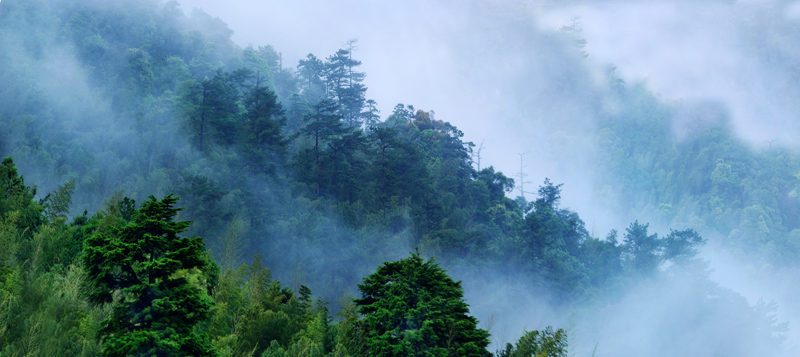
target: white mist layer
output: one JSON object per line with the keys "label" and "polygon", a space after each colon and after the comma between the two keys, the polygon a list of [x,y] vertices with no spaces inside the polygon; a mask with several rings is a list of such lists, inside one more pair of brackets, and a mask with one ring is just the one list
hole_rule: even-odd
{"label": "white mist layer", "polygon": [[[793,76],[793,65],[785,66],[778,57],[773,63],[761,56],[787,56],[797,58],[796,44],[781,38],[780,26],[797,21],[800,7],[797,2],[762,1],[728,2],[723,1],[679,2],[610,2],[597,5],[581,5],[557,8],[547,12],[543,18],[548,28],[554,28],[573,18],[579,18],[587,44],[586,49],[597,62],[611,64],[618,67],[626,80],[634,81],[645,80],[649,87],[666,101],[704,100],[719,101],[725,104],[731,116],[736,133],[755,147],[775,145],[797,147],[798,124],[796,119],[798,113],[792,97],[797,93],[796,83],[790,87],[786,78]],[[750,37],[757,37],[756,41],[764,41],[756,45]]]}
{"label": "white mist layer", "polygon": [[[436,112],[437,119],[451,122],[465,133],[465,139],[484,146],[480,156],[483,168],[491,165],[511,178],[520,171],[520,153],[524,153],[526,198],[534,199],[537,186],[547,177],[564,185],[562,206],[578,212],[593,236],[602,237],[611,229],[623,230],[632,220],[651,221],[650,217],[621,216],[614,208],[623,203],[608,202],[593,182],[594,171],[587,171],[594,153],[594,105],[603,105],[602,73],[608,65],[614,65],[627,83],[643,82],[665,102],[678,106],[688,103],[719,103],[719,110],[730,116],[735,131],[752,146],[762,148],[774,145],[797,147],[796,89],[785,82],[791,65],[771,66],[746,42],[747,30],[760,29],[769,34],[769,23],[785,23],[800,20],[800,2],[602,2],[564,6],[550,4],[526,5],[521,2],[500,2],[495,7],[456,1],[409,1],[386,3],[350,0],[345,2],[299,1],[283,4],[236,0],[223,3],[210,0],[183,0],[185,12],[196,6],[223,20],[235,31],[233,39],[241,45],[271,45],[283,54],[283,67],[292,68],[309,52],[323,59],[352,39],[359,39],[354,57],[364,62],[361,70],[367,73],[368,98],[377,100],[384,119],[398,102]],[[659,287],[643,286],[621,297],[620,303],[592,317],[607,320],[610,332],[589,331],[582,350],[591,350],[594,338],[602,339],[598,350],[607,354],[635,355],[646,351],[661,330],[644,323],[634,315],[647,313],[650,320],[667,319],[687,288],[679,282],[672,286],[678,295],[671,295]],[[570,311],[555,311],[532,298],[524,308],[506,306],[495,312],[491,306],[522,302],[507,297],[526,294],[510,284],[490,294],[483,291],[471,292],[465,283],[474,314],[485,323],[496,312],[495,343],[514,341],[523,328],[538,329],[549,324],[563,325]],[[711,279],[744,295],[752,305],[760,298],[780,303],[779,320],[798,321],[798,309],[786,290],[778,289],[781,280],[759,282],[744,273],[740,263],[707,249],[702,256],[711,261]],[[574,19],[580,23],[588,57],[584,60],[568,52],[554,36]],[[764,44],[765,51],[794,56],[794,44],[772,41]],[[624,346],[632,338],[639,340],[635,346]],[[799,340],[792,329],[790,342]],[[666,227],[653,230],[663,235]]]}

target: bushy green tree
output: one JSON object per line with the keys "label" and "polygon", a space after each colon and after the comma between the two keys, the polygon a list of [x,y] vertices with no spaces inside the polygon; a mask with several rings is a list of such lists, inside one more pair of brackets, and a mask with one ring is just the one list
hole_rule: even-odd
{"label": "bushy green tree", "polygon": [[657,234],[648,234],[647,230],[650,224],[640,224],[637,220],[627,228],[624,238],[624,257],[631,271],[640,274],[651,274],[658,268],[662,261],[661,256],[662,247]]}
{"label": "bushy green tree", "polygon": [[364,278],[363,284],[357,285],[363,297],[355,300],[360,313],[364,315],[363,325],[366,332],[366,343],[370,356],[486,356],[489,336],[487,331],[477,328],[477,320],[469,314],[468,306],[463,299],[463,290],[460,282],[453,281],[443,269],[431,259],[426,261],[420,257],[419,252],[414,252],[410,257],[397,261],[384,263],[376,272]]}
{"label": "bushy green tree", "polygon": [[523,245],[520,250],[528,257],[528,261],[524,263],[532,273],[538,274],[544,278],[545,283],[556,289],[561,299],[573,299],[580,296],[586,287],[588,278],[586,268],[580,260],[581,254],[580,248],[588,236],[584,223],[575,212],[564,209],[558,207],[562,185],[554,185],[546,178],[544,184],[538,191],[540,198],[533,202],[532,209],[525,218],[523,225]]}
{"label": "bushy green tree", "polygon": [[174,217],[181,210],[173,207],[179,198],[169,195],[160,201],[152,196],[144,202],[131,221],[122,227],[98,232],[87,239],[83,259],[91,287],[89,294],[90,301],[96,305],[110,303],[112,307],[111,317],[104,321],[101,333],[103,337],[103,354],[110,356],[140,355],[145,356],[209,356],[217,354],[205,336],[194,331],[193,326],[205,318],[212,302],[204,288],[215,267],[206,254],[203,239],[199,237],[182,238],[178,235],[187,229],[189,221],[173,221]]}
{"label": "bushy green tree", "polygon": [[624,240],[622,257],[631,273],[646,276],[653,274],[666,260],[678,264],[686,264],[697,255],[696,247],[705,243],[705,239],[691,229],[676,231],[670,229],[670,234],[663,238],[659,238],[657,234],[650,235],[647,231],[649,224],[640,224],[637,220],[627,228]]}
{"label": "bushy green tree", "polygon": [[242,124],[239,129],[240,133],[240,147],[245,157],[246,163],[252,172],[265,171],[273,174],[277,166],[283,163],[287,144],[281,132],[281,128],[285,124],[283,118],[283,111],[275,93],[264,87],[256,87],[247,95],[244,101],[245,112],[242,118]]}
{"label": "bushy green tree", "polygon": [[500,357],[567,357],[568,348],[568,333],[563,329],[553,330],[553,328],[548,326],[545,330],[539,331],[535,330],[524,333],[515,345],[508,343],[504,350],[498,351],[497,356]]}
{"label": "bushy green tree", "polygon": [[26,186],[22,175],[19,175],[15,164],[11,157],[5,157],[0,165],[0,217],[4,217],[13,211],[17,211],[18,216],[15,220],[16,226],[22,230],[29,230],[26,235],[31,235],[34,227],[41,223],[43,207],[32,200],[36,194],[36,187]]}

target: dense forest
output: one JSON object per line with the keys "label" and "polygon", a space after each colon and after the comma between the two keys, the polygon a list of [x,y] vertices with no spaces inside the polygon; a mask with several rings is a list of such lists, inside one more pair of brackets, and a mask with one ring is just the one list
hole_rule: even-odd
{"label": "dense forest", "polygon": [[[753,274],[793,273],[800,250],[800,156],[787,149],[754,150],[738,140],[723,117],[685,123],[687,138],[673,138],[673,117],[714,116],[713,109],[677,107],[660,101],[643,86],[626,84],[610,69],[602,85],[618,109],[602,111],[594,133],[596,182],[608,199],[607,209],[642,216],[611,232],[590,232],[578,213],[561,206],[561,194],[571,188],[547,179],[540,183],[532,201],[515,194],[515,177],[476,163],[476,146],[447,118],[438,118],[434,110],[401,103],[383,117],[368,92],[353,41],[332,54],[312,54],[286,67],[278,50],[270,46],[240,48],[231,41],[232,30],[218,18],[196,9],[186,13],[176,1],[5,0],[0,6],[0,241],[0,356],[133,355],[308,356],[565,356],[569,353],[627,355],[650,351],[652,355],[779,355],[792,349],[785,342],[788,324],[776,318],[776,303],[760,301],[756,304],[711,280],[707,261],[697,254],[708,241],[755,266]],[[503,335],[492,329],[495,319],[512,319],[532,299],[558,314],[548,327],[521,322],[526,328]],[[641,342],[617,317],[626,309],[653,321],[667,337]],[[552,37],[562,51],[579,60],[586,55],[568,28]],[[604,341],[618,331],[632,334],[629,345]],[[669,229],[658,233],[644,220],[654,218]],[[675,296],[651,304],[651,295]],[[481,302],[465,296],[494,296]]]}

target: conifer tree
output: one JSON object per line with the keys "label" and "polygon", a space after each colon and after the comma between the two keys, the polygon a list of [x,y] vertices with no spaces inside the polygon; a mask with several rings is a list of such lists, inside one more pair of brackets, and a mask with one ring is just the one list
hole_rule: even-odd
{"label": "conifer tree", "polygon": [[357,285],[363,297],[355,300],[360,312],[364,316],[363,325],[367,335],[366,343],[370,356],[489,356],[487,349],[489,333],[477,327],[477,320],[468,314],[468,306],[463,299],[463,290],[460,282],[453,281],[443,269],[431,259],[426,261],[420,257],[419,252],[415,252],[408,258],[393,262],[387,262],[374,273],[364,278],[363,284]]}
{"label": "conifer tree", "polygon": [[36,187],[26,186],[22,175],[19,175],[15,164],[11,157],[5,157],[0,165],[0,218],[4,218],[14,211],[18,211],[19,216],[15,220],[15,225],[21,230],[27,230],[26,236],[30,236],[35,227],[41,223],[42,219],[41,214],[43,207],[32,200],[36,194]]}
{"label": "conifer tree", "polygon": [[89,293],[90,301],[97,305],[108,303],[112,304],[111,317],[104,321],[101,333],[103,337],[103,354],[109,356],[211,356],[217,354],[206,337],[193,331],[193,325],[204,319],[213,302],[202,288],[215,267],[206,254],[203,239],[199,237],[182,238],[177,235],[186,230],[190,221],[173,221],[174,216],[181,210],[173,206],[179,198],[169,195],[160,201],[153,196],[144,202],[131,221],[122,227],[96,233],[87,240],[83,258],[91,286]]}
{"label": "conifer tree", "polygon": [[282,135],[281,130],[285,123],[283,116],[284,112],[274,92],[265,87],[257,87],[252,89],[245,99],[244,104],[246,111],[242,117],[243,124],[240,128],[240,145],[243,153],[252,171],[262,170],[271,173],[275,171],[277,164],[284,162],[287,142]]}

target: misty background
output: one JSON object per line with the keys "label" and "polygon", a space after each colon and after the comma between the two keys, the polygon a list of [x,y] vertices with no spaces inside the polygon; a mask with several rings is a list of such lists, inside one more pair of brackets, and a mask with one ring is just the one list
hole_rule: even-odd
{"label": "misty background", "polygon": [[[661,231],[671,225],[656,215],[616,208],[622,206],[604,193],[593,169],[597,115],[601,111],[614,111],[614,100],[607,92],[606,74],[613,65],[619,79],[653,92],[658,100],[675,109],[670,119],[675,140],[681,140],[708,121],[729,121],[734,131],[753,151],[798,147],[798,46],[790,39],[800,20],[800,1],[595,1],[503,1],[488,3],[455,1],[405,1],[401,3],[299,1],[288,3],[233,1],[220,4],[210,0],[182,1],[184,9],[201,8],[228,23],[233,32],[232,38],[238,45],[272,45],[283,54],[285,67],[311,53],[330,53],[350,39],[358,39],[355,53],[362,62],[371,98],[375,98],[384,117],[398,101],[436,112],[438,118],[449,121],[464,131],[465,139],[483,147],[480,153],[483,168],[490,165],[512,177],[520,172],[520,153],[524,153],[525,195],[530,199],[544,177],[565,185],[562,205],[580,213],[593,235],[602,236],[611,229],[620,229],[635,219],[650,222]],[[790,343],[796,340],[797,304],[784,276],[768,281],[745,270],[760,269],[715,250],[715,232],[705,231],[710,243],[702,256],[710,261],[713,279],[745,296],[752,305],[761,299],[778,301],[781,320],[790,321]],[[585,40],[585,59],[568,52],[561,45],[565,39]],[[519,177],[516,188],[509,196],[519,196]],[[685,222],[684,227],[702,229]]]}
{"label": "misty background", "polygon": [[[546,176],[569,187],[563,201],[603,232],[631,221],[626,218],[598,216],[597,201],[588,201],[598,189],[587,184],[584,160],[590,160],[591,143],[584,143],[567,162],[553,158],[559,130],[580,146],[580,132],[594,133],[598,105],[613,109],[614,101],[606,96],[605,73],[613,66],[619,79],[651,90],[659,100],[675,108],[698,107],[731,122],[736,133],[755,149],[797,146],[796,63],[798,51],[788,37],[800,14],[799,1],[642,1],[502,1],[498,2],[414,1],[380,4],[363,0],[333,4],[317,1],[285,3],[234,1],[223,4],[208,0],[181,1],[185,10],[200,8],[226,22],[233,32],[231,39],[241,46],[272,46],[283,55],[284,67],[291,68],[308,54],[332,53],[353,38],[358,40],[355,51],[367,76],[364,82],[385,118],[397,103],[406,103],[425,110],[434,110],[439,118],[451,122],[464,131],[466,140],[482,146],[481,160],[512,177],[520,172],[519,153],[526,153],[523,161],[531,193]],[[585,58],[577,58],[560,47],[565,36],[584,41]],[[674,119],[674,133],[678,139],[688,134],[680,128],[682,121],[701,121],[677,115]]]}
{"label": "misty background", "polygon": [[[619,128],[655,126],[662,131],[641,140],[638,154],[653,162],[672,154],[718,125],[728,127],[742,145],[735,147],[763,166],[763,157],[792,162],[798,142],[797,104],[800,55],[794,41],[800,19],[800,4],[783,1],[628,2],[521,2],[405,1],[401,3],[297,1],[289,2],[219,1],[182,1],[179,9],[191,20],[185,26],[219,40],[214,45],[232,51],[269,45],[280,53],[280,69],[291,73],[310,52],[323,59],[357,38],[352,56],[361,61],[369,97],[376,100],[384,120],[398,103],[411,104],[457,126],[473,146],[473,166],[492,167],[517,181],[511,199],[521,194],[533,202],[545,177],[563,185],[561,206],[580,214],[591,237],[603,238],[614,228],[622,234],[631,221],[650,222],[650,232],[665,236],[670,229],[696,229],[709,241],[700,254],[715,285],[698,284],[696,272],[664,268],[674,279],[646,281],[582,307],[551,305],[548,291],[531,291],[525,276],[504,272],[505,280],[492,280],[497,273],[480,267],[446,266],[456,279],[463,280],[471,311],[492,334],[495,347],[515,340],[523,331],[550,326],[573,327],[576,354],[587,355],[597,346],[598,355],[626,355],[694,353],[729,344],[721,355],[755,355],[762,348],[743,332],[729,327],[746,325],[767,334],[772,323],[788,321],[786,355],[792,355],[799,338],[800,304],[796,302],[797,262],[772,262],[772,251],[738,251],[729,245],[733,233],[715,228],[701,204],[688,197],[676,197],[619,179],[605,166],[616,138],[631,140],[641,131],[624,132]],[[60,116],[34,126],[33,119],[3,131],[2,155],[13,155],[28,183],[37,183],[42,193],[52,191],[64,177],[90,177],[77,167],[103,166],[103,180],[79,182],[79,187],[102,192],[77,202],[71,214],[98,209],[120,181],[126,194],[137,197],[170,193],[172,171],[159,168],[158,162],[179,163],[177,171],[188,174],[180,187],[192,186],[190,174],[221,180],[224,156],[205,157],[192,149],[161,98],[152,98],[142,106],[159,115],[152,128],[135,121],[137,109],[119,105],[118,97],[133,96],[122,89],[105,98],[83,61],[91,56],[44,35],[40,42],[24,40],[22,34],[6,32],[4,40],[14,44],[0,59],[19,66],[5,78],[30,78],[32,92],[11,87],[0,89],[6,99],[40,95]],[[292,250],[290,237],[281,237],[276,244],[295,253],[302,248],[305,261],[346,266],[358,234],[341,227],[340,218],[330,215],[312,232],[327,239]],[[287,201],[288,194],[269,183],[255,180],[246,184],[255,192],[250,200],[264,202],[265,216],[294,217],[298,226],[311,202],[269,211],[269,205]],[[92,153],[92,163],[57,157],[38,157],[35,145],[16,145],[22,136],[35,136],[44,144],[61,140],[81,141],[81,149]],[[317,265],[304,272],[285,258],[272,267],[276,276],[290,284],[309,279]],[[406,240],[376,250],[375,263],[402,257],[412,248]],[[249,193],[230,191],[213,198],[226,210]],[[730,311],[748,311],[753,305],[768,317],[773,306],[776,321],[761,321],[762,315],[731,316]],[[89,1],[96,6],[142,12],[146,6]],[[347,270],[351,280],[370,272],[375,266]],[[312,289],[333,300],[337,291],[314,285]],[[191,66],[191,73],[213,77],[214,70]],[[17,99],[11,99],[2,114],[13,116]],[[129,160],[138,152],[151,153],[147,162]],[[786,217],[786,237],[800,227]],[[646,146],[648,138],[675,146]],[[209,63],[237,63],[229,58],[212,58]],[[789,191],[769,194],[796,201]],[[207,213],[191,206],[188,214],[202,215]],[[54,26],[43,34],[59,33],[63,30]],[[103,126],[103,136],[87,128]],[[82,158],[82,153],[68,152],[65,157]],[[30,21],[6,16],[3,21]]]}

